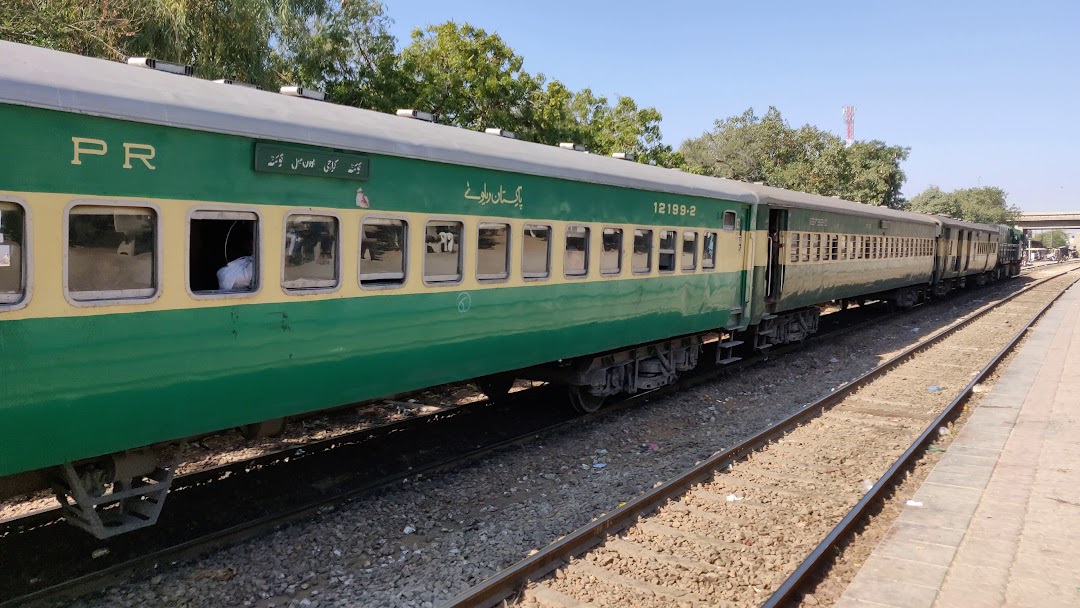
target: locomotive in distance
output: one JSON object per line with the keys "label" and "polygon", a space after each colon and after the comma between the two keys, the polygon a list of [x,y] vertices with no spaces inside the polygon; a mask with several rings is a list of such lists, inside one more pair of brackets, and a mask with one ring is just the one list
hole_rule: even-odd
{"label": "locomotive in distance", "polygon": [[505,394],[514,378],[540,379],[566,386],[574,407],[591,412],[612,395],[662,387],[697,365],[706,341],[716,342],[716,361],[730,364],[742,353],[803,339],[817,329],[819,304],[885,300],[902,307],[1019,272],[1019,253],[1015,231],[687,173],[316,101],[0,41],[0,122],[8,127],[0,159],[0,367],[5,377],[0,413],[0,497],[53,487],[69,521],[102,538],[155,523],[173,475],[165,454],[174,442],[239,426],[254,434],[278,431],[286,418],[444,383],[474,380],[489,395]]}

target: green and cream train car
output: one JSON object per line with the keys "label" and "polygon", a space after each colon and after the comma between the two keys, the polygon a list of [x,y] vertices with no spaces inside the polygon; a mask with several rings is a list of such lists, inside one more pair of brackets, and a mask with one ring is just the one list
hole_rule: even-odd
{"label": "green and cream train car", "polygon": [[924,247],[936,225],[922,216],[689,174],[307,99],[219,83],[0,41],[0,167],[0,373],[0,497],[53,485],[73,522],[101,537],[154,523],[173,474],[159,447],[177,440],[236,427],[270,431],[288,417],[448,382],[476,379],[487,393],[499,394],[515,376],[564,382],[579,410],[594,410],[608,395],[660,387],[696,365],[703,341],[719,336],[718,361],[733,361],[732,349],[748,331],[759,348],[800,338],[816,325],[817,303],[875,295],[886,299],[931,282],[932,261]]}

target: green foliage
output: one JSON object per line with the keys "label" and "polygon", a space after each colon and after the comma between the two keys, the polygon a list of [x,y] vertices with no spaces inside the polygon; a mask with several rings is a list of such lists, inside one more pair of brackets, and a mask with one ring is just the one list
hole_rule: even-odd
{"label": "green foliage", "polygon": [[686,171],[749,182],[760,182],[773,186],[896,208],[902,207],[903,201],[899,193],[905,177],[899,163],[907,158],[909,149],[890,145],[880,141],[858,142],[848,146],[837,136],[809,125],[795,129],[789,126],[775,107],[770,107],[764,116],[758,117],[751,108],[740,115],[717,120],[713,129],[700,137],[686,140],[679,149]]}
{"label": "green foliage", "polygon": [[148,3],[137,0],[6,0],[0,3],[0,39],[46,47],[77,54],[119,59],[127,55],[126,46],[155,16]]}
{"label": "green foliage", "polygon": [[1045,248],[1058,248],[1068,246],[1070,242],[1068,234],[1061,230],[1054,230],[1046,232],[1032,234],[1032,239],[1041,242]]}
{"label": "green foliage", "polygon": [[961,189],[946,193],[936,186],[930,186],[929,188],[912,199],[908,205],[908,210],[926,213],[943,215],[973,222],[991,224],[1012,224],[1020,217],[1020,209],[1007,203],[1007,194],[998,187],[984,187]]}

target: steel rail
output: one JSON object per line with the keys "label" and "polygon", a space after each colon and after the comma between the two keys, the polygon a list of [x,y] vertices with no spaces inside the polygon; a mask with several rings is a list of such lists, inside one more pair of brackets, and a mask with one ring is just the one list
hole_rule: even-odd
{"label": "steel rail", "polygon": [[[1015,347],[1031,328],[1076,281],[1075,280],[1040,309],[982,369],[928,426],[909,448],[899,457],[879,480],[819,544],[814,550],[784,582],[763,605],[763,608],[775,608],[792,602],[830,557],[833,550],[851,537],[858,525],[863,522],[870,508],[880,498],[887,496],[903,479],[903,474],[910,469],[916,458],[922,455],[938,434],[938,429],[962,412],[961,406],[969,399],[975,386],[986,379]],[[1076,271],[1072,269],[1063,274]]]}
{"label": "steel rail", "polygon": [[922,351],[936,344],[1000,306],[1042,285],[1074,270],[1035,281],[1000,301],[986,305],[949,326],[939,330],[923,341],[907,349],[789,417],[769,427],[733,448],[715,454],[673,479],[629,501],[615,511],[603,515],[521,561],[441,604],[439,608],[489,608],[519,593],[529,582],[540,578],[607,539],[612,534],[627,528],[643,516],[683,493],[693,485],[708,480],[718,471],[769,444],[804,422],[817,416],[857,390]]}

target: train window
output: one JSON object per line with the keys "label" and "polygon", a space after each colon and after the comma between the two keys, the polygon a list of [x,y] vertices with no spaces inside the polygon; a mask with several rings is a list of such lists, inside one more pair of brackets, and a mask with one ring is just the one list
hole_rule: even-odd
{"label": "train window", "polygon": [[589,244],[590,229],[586,226],[576,225],[569,225],[566,230],[566,235],[564,251],[564,274],[569,277],[587,276],[588,272]]}
{"label": "train window", "polygon": [[632,272],[639,274],[649,273],[651,270],[651,261],[653,245],[653,229],[636,228],[634,232],[634,243],[632,255]]}
{"label": "train window", "polygon": [[789,244],[790,252],[790,262],[798,262],[800,254],[800,233],[792,233]]}
{"label": "train window", "polygon": [[804,262],[810,260],[811,252],[811,237],[810,233],[804,233],[802,238],[803,248],[802,259]]}
{"label": "train window", "polygon": [[839,235],[831,235],[830,239],[831,243],[830,258],[832,260],[836,260],[840,258],[838,256],[839,252]]}
{"label": "train window", "polygon": [[134,206],[107,206],[87,204],[73,206],[68,213],[66,290],[73,301],[91,301],[152,298],[158,291],[158,214],[154,209]]}
{"label": "train window", "polygon": [[716,232],[707,232],[704,236],[702,256],[702,269],[714,269],[716,265],[717,247],[717,242],[718,236]]}
{"label": "train window", "polygon": [[458,221],[437,220],[428,222],[425,227],[424,260],[424,281],[429,282],[454,282],[462,279],[462,236],[463,224]]}
{"label": "train window", "polygon": [[522,263],[523,277],[527,279],[536,279],[549,277],[550,272],[551,249],[550,251],[551,231],[550,226],[535,224],[525,224],[523,234],[523,254]]}
{"label": "train window", "polygon": [[190,214],[188,230],[188,289],[194,297],[231,297],[251,295],[259,289],[258,256],[258,217],[254,212],[238,211],[196,210]]}
{"label": "train window", "polygon": [[25,213],[22,206],[14,202],[0,201],[0,305],[19,304],[25,298],[27,272],[25,258],[23,254],[26,247],[26,228]]}
{"label": "train window", "polygon": [[620,228],[603,228],[602,233],[601,272],[609,275],[621,273],[621,268],[623,248],[623,230]]}
{"label": "train window", "polygon": [[360,237],[359,280],[362,287],[371,288],[403,285],[406,279],[407,245],[407,224],[404,220],[368,216],[363,219]]}
{"label": "train window", "polygon": [[477,235],[477,279],[486,281],[506,279],[509,275],[510,259],[510,225],[503,223],[483,223],[479,224]]}
{"label": "train window", "polygon": [[683,236],[682,259],[681,267],[683,271],[695,271],[697,266],[697,245],[698,233],[695,231],[684,231]]}
{"label": "train window", "polygon": [[840,259],[845,260],[848,258],[848,236],[843,234],[840,238]]}
{"label": "train window", "polygon": [[723,217],[723,229],[730,231],[735,230],[737,222],[737,214],[733,211],[725,211]]}
{"label": "train window", "polygon": [[674,272],[676,265],[676,244],[677,236],[675,231],[671,230],[662,230],[660,233],[659,258],[659,271],[664,272]]}
{"label": "train window", "polygon": [[294,213],[287,216],[285,226],[283,256],[283,274],[282,287],[288,290],[319,290],[336,288],[339,283],[339,262],[340,256],[338,251],[339,233],[338,219],[333,216]]}
{"label": "train window", "polygon": [[812,235],[813,239],[811,249],[814,262],[820,260],[821,233],[815,233]]}

